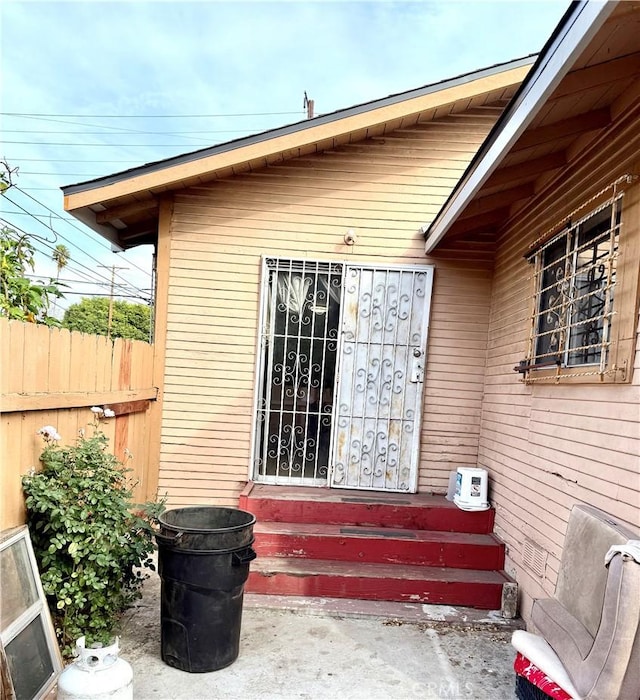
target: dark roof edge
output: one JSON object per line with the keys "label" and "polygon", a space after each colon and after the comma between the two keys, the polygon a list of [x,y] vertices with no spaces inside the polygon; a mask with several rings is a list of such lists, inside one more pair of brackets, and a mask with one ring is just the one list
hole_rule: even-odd
{"label": "dark roof edge", "polygon": [[535,63],[536,53],[530,55],[463,74],[418,88],[339,110],[320,116],[233,140],[210,147],[142,165],[110,175],[61,187],[64,196],[71,195],[114,184],[131,178],[227,152],[240,148],[294,133],[392,105],[504,72]]}
{"label": "dark roof edge", "polygon": [[[427,241],[426,248],[427,254],[433,250],[447,231],[451,221],[445,230],[439,234],[433,229],[441,224],[443,218],[448,212],[460,194],[460,192],[483,163],[488,153],[494,146],[498,137],[502,135],[510,121],[522,106],[541,74],[548,68],[548,64],[553,56],[553,51],[561,45],[567,34],[576,22],[587,5],[595,5],[594,0],[573,0],[538,55],[537,60],[521,84],[507,107],[499,117],[480,147],[431,223],[423,227],[424,236]],[[532,119],[542,105],[537,103],[529,107]],[[608,5],[615,6],[617,2],[609,0],[596,3],[603,8]],[[507,154],[503,153],[498,157],[498,163]],[[430,241],[434,234],[439,235],[436,241]],[[609,15],[611,10],[607,13],[601,12],[599,16]]]}

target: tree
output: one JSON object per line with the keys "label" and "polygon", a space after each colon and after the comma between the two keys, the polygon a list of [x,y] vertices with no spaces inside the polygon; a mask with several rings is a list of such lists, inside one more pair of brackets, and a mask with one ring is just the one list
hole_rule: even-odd
{"label": "tree", "polygon": [[35,266],[35,249],[26,235],[19,236],[16,231],[4,226],[0,231],[0,316],[23,321],[51,325],[59,325],[58,321],[49,314],[50,300],[62,297],[58,284],[52,278],[47,285],[41,281],[33,282],[27,276],[28,270],[33,271]]}
{"label": "tree", "polygon": [[[77,331],[108,336],[109,298],[83,298],[79,303],[71,305],[65,312],[62,323],[63,327]],[[151,311],[150,306],[122,301],[114,301],[113,306],[111,337],[118,337],[148,341],[150,329]]]}
{"label": "tree", "polygon": [[[35,266],[35,249],[28,234],[19,234],[12,228],[4,226],[0,230],[0,315],[11,319],[50,325],[59,325],[58,321],[48,313],[52,298],[56,299],[62,297],[57,281],[50,279],[48,284],[41,281],[33,282],[28,277],[28,271],[34,272]],[[6,161],[0,159],[0,196],[13,186],[13,177],[17,172],[17,168],[11,168]]]}
{"label": "tree", "polygon": [[56,263],[57,269],[57,275],[56,279],[59,279],[60,274],[63,268],[66,267],[71,257],[71,254],[68,248],[63,244],[57,244],[52,254],[52,260]]}
{"label": "tree", "polygon": [[[60,282],[59,281],[61,271],[66,267],[71,257],[71,254],[68,248],[63,244],[59,244],[55,246],[52,255],[52,259],[57,265],[56,283]],[[52,310],[55,315],[57,306],[54,300],[53,308]]]}

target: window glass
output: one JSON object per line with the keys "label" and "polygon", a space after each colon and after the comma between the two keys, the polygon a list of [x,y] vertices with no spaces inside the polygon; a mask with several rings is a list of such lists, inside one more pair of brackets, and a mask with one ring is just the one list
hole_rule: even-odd
{"label": "window glass", "polygon": [[54,674],[54,670],[41,617],[38,616],[8,644],[5,649],[17,700],[32,700]]}
{"label": "window glass", "polygon": [[[605,316],[607,309],[613,299],[613,286],[609,290],[609,298],[607,298],[608,262],[610,255],[610,243],[611,207],[607,207],[579,227],[577,237],[575,271],[572,312],[570,320],[571,328],[569,340],[569,350],[568,365],[593,364],[599,362],[601,358],[604,329],[610,324],[610,318]],[[611,279],[611,283],[615,282],[615,267]]]}
{"label": "window glass", "polygon": [[0,552],[0,580],[2,584],[2,594],[0,598],[0,629],[4,630],[17,619],[20,615],[28,610],[38,599],[36,584],[34,580],[25,540],[20,540]]}
{"label": "window glass", "polygon": [[556,362],[561,359],[559,354],[562,346],[561,329],[564,324],[564,315],[566,311],[564,300],[566,284],[565,277],[565,258],[567,246],[567,236],[564,236],[546,248],[543,255],[540,296],[540,302],[537,333],[536,360],[540,363]]}
{"label": "window glass", "polygon": [[598,364],[606,357],[612,309],[618,234],[620,219],[620,208],[617,201],[593,212],[547,243],[536,255],[538,287],[536,298],[536,314],[534,330],[534,364],[541,368],[553,364],[567,367]]}

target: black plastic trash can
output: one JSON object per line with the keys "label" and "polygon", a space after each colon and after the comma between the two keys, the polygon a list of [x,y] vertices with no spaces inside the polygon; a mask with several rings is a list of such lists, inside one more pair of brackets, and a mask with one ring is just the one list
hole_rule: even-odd
{"label": "black plastic trash can", "polygon": [[252,548],[255,516],[248,512],[233,508],[199,506],[169,510],[159,517],[160,530],[156,535],[158,546],[158,569],[161,580],[161,657],[167,665],[192,673],[216,671],[229,665],[238,659],[244,586],[248,577],[250,562],[257,556]]}

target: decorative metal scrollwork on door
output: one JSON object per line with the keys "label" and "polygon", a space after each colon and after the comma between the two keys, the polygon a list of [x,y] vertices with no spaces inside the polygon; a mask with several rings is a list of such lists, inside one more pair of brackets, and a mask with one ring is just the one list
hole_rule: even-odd
{"label": "decorative metal scrollwork on door", "polygon": [[265,261],[266,285],[264,323],[262,329],[261,395],[259,400],[257,442],[254,460],[258,475],[264,479],[286,484],[290,479],[315,481],[327,479],[331,432],[342,275],[342,265],[322,262],[269,259]]}
{"label": "decorative metal scrollwork on door", "polygon": [[432,278],[425,270],[364,267],[354,267],[347,269],[342,318],[342,347],[338,396],[333,485],[354,488],[407,491],[415,488],[419,408],[421,402],[428,307],[424,301]]}

